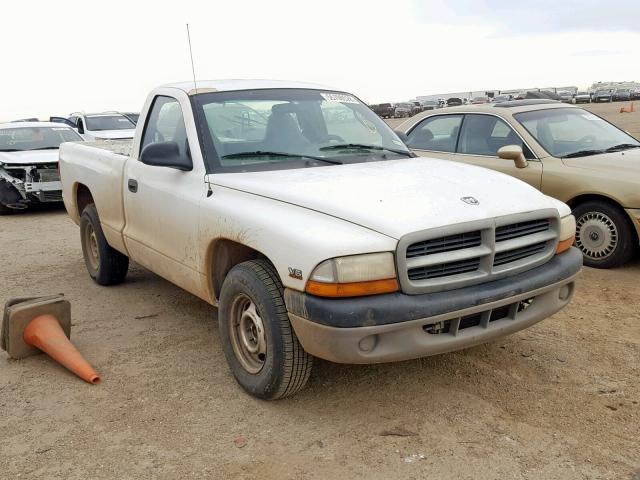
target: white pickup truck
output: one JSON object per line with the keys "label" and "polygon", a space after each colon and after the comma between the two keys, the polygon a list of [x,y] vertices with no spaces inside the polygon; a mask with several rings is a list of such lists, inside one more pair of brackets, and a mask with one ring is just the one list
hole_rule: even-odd
{"label": "white pickup truck", "polygon": [[415,158],[395,133],[354,95],[320,86],[288,82],[232,80],[170,85],[155,89],[145,102],[133,142],[66,143],[59,152],[64,201],[69,215],[80,227],[84,259],[91,278],[103,286],[124,281],[130,258],[218,308],[221,344],[234,377],[246,391],[261,398],[274,399],[293,394],[303,387],[310,373],[313,356],[344,363],[376,363],[414,358],[469,347],[528,327],[564,308],[573,296],[575,278],[583,264],[580,252],[572,246],[576,224],[568,207],[520,181],[486,169],[435,159]]}

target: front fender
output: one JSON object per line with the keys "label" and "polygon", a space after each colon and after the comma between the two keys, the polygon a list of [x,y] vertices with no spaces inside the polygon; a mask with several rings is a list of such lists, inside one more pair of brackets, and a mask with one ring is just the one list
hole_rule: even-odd
{"label": "front fender", "polygon": [[[208,250],[217,239],[228,239],[247,246],[261,253],[269,259],[275,267],[285,287],[303,292],[310,274],[317,264],[327,259],[339,256],[386,251],[395,251],[397,240],[359,225],[306,208],[221,186],[213,186],[212,195],[202,201],[201,207],[199,247],[202,261],[199,271],[208,276],[212,266],[207,264]],[[290,268],[297,271],[295,276],[290,276]]]}

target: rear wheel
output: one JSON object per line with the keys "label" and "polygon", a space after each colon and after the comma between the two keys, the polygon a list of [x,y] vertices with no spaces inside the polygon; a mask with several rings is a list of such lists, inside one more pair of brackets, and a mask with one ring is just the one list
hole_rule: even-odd
{"label": "rear wheel", "polygon": [[269,262],[263,259],[244,262],[234,267],[228,274],[223,284],[220,297],[219,326],[224,353],[231,370],[238,383],[251,395],[265,399],[278,399],[295,394],[306,384],[312,367],[312,358],[301,346],[289,320],[283,297],[283,287],[275,270]]}
{"label": "rear wheel", "polygon": [[82,212],[80,223],[81,241],[83,255],[88,273],[95,282],[101,285],[114,285],[122,282],[126,276],[128,270],[129,258],[111,247],[107,242],[102,230],[97,210],[94,204],[88,204]]}
{"label": "rear wheel", "polygon": [[633,255],[635,235],[626,214],[620,208],[604,202],[596,201],[587,201],[574,208],[573,213],[576,219],[576,245],[583,253],[585,265],[596,268],[612,268],[620,266],[630,260]]}

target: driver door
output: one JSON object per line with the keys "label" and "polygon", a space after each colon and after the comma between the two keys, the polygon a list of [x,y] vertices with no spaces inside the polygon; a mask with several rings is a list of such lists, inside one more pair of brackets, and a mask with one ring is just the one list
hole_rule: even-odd
{"label": "driver door", "polygon": [[177,142],[180,154],[191,159],[191,145],[197,148],[197,138],[188,138],[183,112],[188,99],[181,103],[175,98],[167,96],[156,96],[147,116],[139,151],[134,153],[126,164],[124,179],[124,200],[126,216],[126,225],[123,233],[128,251],[134,259],[149,269],[197,295],[202,297],[202,286],[198,268],[199,255],[198,248],[198,227],[199,203],[206,193],[204,164],[192,162],[192,170],[186,171],[165,167],[148,165],[140,161],[140,155],[148,145],[158,142]]}

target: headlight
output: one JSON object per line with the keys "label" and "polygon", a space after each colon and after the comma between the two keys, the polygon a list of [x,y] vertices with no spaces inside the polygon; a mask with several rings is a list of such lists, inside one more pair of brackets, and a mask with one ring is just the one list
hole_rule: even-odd
{"label": "headlight", "polygon": [[560,231],[559,242],[557,246],[556,253],[561,253],[569,249],[573,245],[575,238],[576,226],[575,217],[571,214],[564,217],[560,219]]}
{"label": "headlight", "polygon": [[399,287],[396,276],[394,257],[392,252],[377,253],[357,255],[336,258],[327,260],[321,263],[314,269],[306,286],[306,291],[314,295],[329,297],[347,297],[371,295],[398,291]]}

